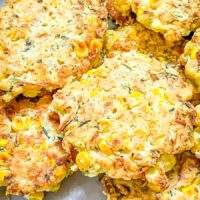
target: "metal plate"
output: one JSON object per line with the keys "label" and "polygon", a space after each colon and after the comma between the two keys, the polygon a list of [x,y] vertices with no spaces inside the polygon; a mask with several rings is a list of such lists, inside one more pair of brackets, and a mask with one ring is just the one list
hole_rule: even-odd
{"label": "metal plate", "polygon": [[[54,193],[48,193],[45,198],[45,200],[104,200],[106,199],[102,192],[103,189],[97,178],[91,178],[85,177],[79,172],[70,177],[63,181],[61,188],[58,192]],[[23,198],[19,197],[11,197],[6,199],[17,200],[23,200]],[[4,0],[0,0],[0,7],[4,5]],[[4,198],[0,196],[0,200],[4,200],[7,198]]]}

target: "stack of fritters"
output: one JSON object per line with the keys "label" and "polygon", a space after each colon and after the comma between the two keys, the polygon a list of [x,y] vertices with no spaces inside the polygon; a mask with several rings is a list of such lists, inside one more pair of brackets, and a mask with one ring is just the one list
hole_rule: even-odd
{"label": "stack of fritters", "polygon": [[[0,153],[0,186],[6,186],[6,194],[23,196],[31,200],[40,200],[44,198],[44,192],[57,191],[63,179],[78,169],[88,176],[96,176],[103,174],[101,181],[106,187],[104,192],[109,200],[185,200],[189,199],[196,200],[200,199],[200,98],[199,94],[200,76],[199,70],[200,66],[200,4],[199,0],[186,1],[158,0],[141,1],[137,0],[108,0],[104,2],[100,0],[26,0],[9,0],[4,8],[0,12]],[[109,30],[108,16],[121,26],[114,30]]]}

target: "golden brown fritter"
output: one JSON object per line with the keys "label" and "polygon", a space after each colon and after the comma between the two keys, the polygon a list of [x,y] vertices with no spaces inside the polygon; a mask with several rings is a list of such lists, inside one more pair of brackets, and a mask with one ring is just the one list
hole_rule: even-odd
{"label": "golden brown fritter", "polygon": [[[192,122],[194,111],[193,106],[186,102],[193,96],[193,88],[175,68],[135,51],[131,51],[127,53],[121,53],[112,58],[107,58],[102,66],[97,69],[90,71],[82,77],[80,81],[76,81],[72,78],[68,79],[68,83],[63,90],[58,91],[55,95],[49,112],[59,115],[60,121],[59,131],[66,133],[63,143],[63,146],[68,152],[71,148],[77,151],[76,163],[81,170],[87,175],[94,176],[101,173],[105,173],[111,177],[116,178],[131,179],[144,178],[145,174],[149,168],[154,166],[161,154],[176,154],[190,149],[193,145]],[[170,169],[163,169],[161,166],[157,172],[164,175]]]}
{"label": "golden brown fritter", "polygon": [[198,89],[198,93],[200,90],[200,52],[200,27],[194,34],[194,35],[191,41],[188,42],[185,48],[184,53],[181,58],[180,60],[181,64],[185,67],[185,73],[187,77],[193,81],[196,85]]}
{"label": "golden brown fritter", "polygon": [[141,23],[146,27],[156,32],[159,32],[163,34],[166,40],[173,41],[181,40],[183,36],[189,35],[191,31],[193,31],[200,26],[200,0],[192,0],[188,1],[180,0],[132,0],[132,8],[133,12],[137,15],[137,20]]}
{"label": "golden brown fritter", "polygon": [[139,180],[127,181],[120,179],[112,179],[106,176],[103,177],[101,181],[105,186],[106,188],[104,192],[107,196],[107,200],[186,200],[188,199],[195,200],[199,199],[200,195],[200,178],[199,174],[200,170],[200,161],[194,158],[191,154],[185,153],[185,154],[178,156],[176,166],[167,174],[169,181],[169,186],[166,190],[159,192],[152,190],[156,190],[156,186],[152,187],[149,183],[140,181]]}
{"label": "golden brown fritter", "polygon": [[19,1],[10,1],[7,6],[1,9],[0,14],[0,90],[4,92],[2,97],[4,101],[8,102],[19,94],[22,94],[27,97],[35,97],[43,90],[53,91],[53,89],[63,87],[68,76],[73,75],[81,77],[83,73],[96,66],[101,62],[101,55],[104,35],[107,25],[104,20],[106,17],[106,10],[103,4],[100,0],[89,0],[85,1],[75,0],[66,1],[58,0],[45,0],[41,1],[29,0],[23,0]]}
{"label": "golden brown fritter", "polygon": [[106,0],[106,7],[108,11],[109,17],[113,20],[118,24],[126,25],[131,24],[135,21],[135,17],[133,13],[131,11],[131,6],[132,0]]}
{"label": "golden brown fritter", "polygon": [[108,57],[111,57],[116,54],[121,52],[122,51],[127,52],[134,49],[140,52],[141,53],[149,55],[150,57],[154,57],[161,61],[166,61],[164,62],[170,63],[177,64],[180,56],[183,52],[186,41],[182,41],[174,43],[165,40],[163,36],[159,33],[156,33],[150,30],[149,30],[142,25],[137,22],[132,25],[128,26],[120,27],[116,30],[108,30],[106,36],[106,52]]}
{"label": "golden brown fritter", "polygon": [[116,0],[107,0],[107,6],[108,12],[112,19],[115,19],[118,23],[125,24],[131,24],[131,12],[135,13],[137,17],[136,16],[137,21],[144,25],[147,28],[159,33],[163,34],[166,40],[170,41],[174,41],[181,40],[184,36],[188,36],[189,34],[200,26],[200,4],[199,0],[192,0],[188,1],[178,0],[122,0],[124,1]]}
{"label": "golden brown fritter", "polygon": [[26,99],[19,102],[15,101],[9,104],[5,108],[0,110],[1,114],[0,133],[0,186],[6,186],[6,193],[9,194],[23,196],[29,199],[43,199],[44,195],[43,191],[56,191],[59,189],[60,183],[66,176],[70,174],[70,161],[67,154],[62,148],[62,135],[59,135],[56,131],[56,120],[50,117],[46,117],[45,114],[51,101],[51,96],[47,95],[42,98],[36,103],[30,101]]}

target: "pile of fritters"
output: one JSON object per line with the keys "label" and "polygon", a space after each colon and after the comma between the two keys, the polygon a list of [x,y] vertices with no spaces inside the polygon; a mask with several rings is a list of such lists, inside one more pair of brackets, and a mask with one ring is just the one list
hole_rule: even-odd
{"label": "pile of fritters", "polygon": [[[0,186],[6,187],[6,195],[15,195],[22,196],[30,200],[44,200],[44,192],[57,192],[63,179],[79,170],[91,177],[102,175],[101,181],[105,188],[104,192],[109,200],[200,200],[200,16],[200,1],[164,0],[96,0],[8,0],[5,7],[0,10]],[[111,29],[110,19],[116,24],[116,28]]]}

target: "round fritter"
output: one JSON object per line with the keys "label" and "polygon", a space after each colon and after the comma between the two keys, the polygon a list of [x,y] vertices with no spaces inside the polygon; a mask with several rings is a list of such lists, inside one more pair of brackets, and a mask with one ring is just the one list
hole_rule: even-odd
{"label": "round fritter", "polygon": [[188,1],[180,0],[132,0],[132,8],[133,12],[137,15],[137,20],[141,23],[146,27],[156,32],[160,32],[160,33],[164,34],[165,39],[171,41],[175,41],[179,40],[184,36],[189,35],[191,31],[193,31],[200,26],[200,0],[192,0]]}
{"label": "round fritter", "polygon": [[132,25],[128,26],[120,27],[116,30],[108,30],[106,36],[106,47],[107,55],[108,57],[112,57],[115,52],[120,51],[124,51],[126,52],[135,49],[140,52],[156,58],[160,60],[160,61],[164,61],[169,63],[173,63],[177,64],[177,61],[184,50],[185,41],[184,40],[179,42],[173,43],[165,40],[163,36],[159,33],[156,33],[150,30],[149,30],[142,25],[136,22]]}
{"label": "round fritter", "polygon": [[1,9],[0,14],[0,90],[4,91],[3,98],[6,102],[20,94],[29,97],[35,97],[44,89],[50,91],[56,88],[60,88],[64,86],[68,76],[73,75],[80,77],[88,70],[96,66],[100,63],[104,35],[107,25],[104,19],[106,18],[106,10],[100,0],[70,0],[66,1],[60,0],[44,0],[40,1],[30,0],[22,0],[14,3],[12,1],[5,7]]}
{"label": "round fritter", "polygon": [[30,101],[26,99],[19,102],[14,101],[8,105],[3,109],[0,110],[1,114],[0,133],[0,186],[6,186],[6,193],[8,194],[24,196],[30,199],[43,199],[43,191],[56,191],[59,189],[60,183],[66,176],[70,174],[71,162],[68,156],[64,151],[62,147],[62,135],[57,134],[55,128],[57,123],[55,118],[47,117],[45,114],[51,101],[51,96],[47,95],[42,98],[36,103]]}
{"label": "round fritter", "polygon": [[158,61],[145,55],[137,53],[136,51],[131,51],[127,53],[122,53],[112,58],[107,58],[102,66],[96,69],[90,71],[82,77],[80,81],[70,78],[63,90],[58,91],[54,96],[49,113],[54,115],[60,118],[60,124],[58,130],[65,133],[65,137],[63,142],[63,146],[67,151],[72,148],[77,152],[76,163],[81,170],[87,175],[94,176],[101,173],[105,173],[114,178],[122,178],[126,179],[139,178],[143,178],[145,173],[149,167],[154,166],[161,153],[175,154],[191,148],[193,145],[192,132],[193,128],[192,124],[192,120],[194,112],[193,106],[186,102],[193,96],[193,88],[191,84],[187,83],[181,73],[167,64]]}
{"label": "round fritter", "polygon": [[127,181],[120,179],[112,179],[106,176],[102,178],[101,182],[105,185],[106,188],[104,192],[107,196],[107,200],[188,200],[186,199],[196,200],[200,198],[200,161],[196,159],[191,155],[186,153],[177,157],[177,165],[167,174],[169,182],[169,186],[166,190],[162,191],[156,191],[157,187],[147,182],[143,182],[138,180],[132,181]]}
{"label": "round fritter", "polygon": [[131,12],[131,8],[132,0],[106,0],[106,7],[108,11],[109,17],[113,20],[118,24],[126,25],[131,24],[135,21],[135,17],[133,13]]}
{"label": "round fritter", "polygon": [[180,60],[181,64],[185,66],[185,73],[187,77],[194,81],[199,91],[200,89],[200,52],[200,27],[194,34],[194,35],[191,41],[188,42],[185,48],[184,54],[182,56]]}

